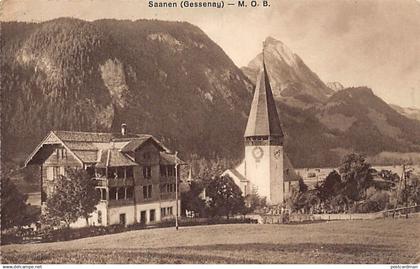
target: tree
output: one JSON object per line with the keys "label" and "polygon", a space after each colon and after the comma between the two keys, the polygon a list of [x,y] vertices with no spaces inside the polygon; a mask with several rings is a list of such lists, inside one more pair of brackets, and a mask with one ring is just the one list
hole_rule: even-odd
{"label": "tree", "polygon": [[66,169],[66,176],[60,176],[57,180],[53,194],[47,199],[46,204],[47,205],[46,212],[47,219],[53,224],[57,225],[61,222],[65,223],[67,228],[80,217],[86,218],[86,222],[88,225],[88,219],[93,211],[95,211],[100,198],[99,193],[95,188],[94,183],[90,178],[85,170],[81,169]]}
{"label": "tree", "polygon": [[245,211],[244,209],[243,214],[245,214],[250,213],[263,208],[267,206],[266,197],[262,197],[262,198],[256,193],[250,193],[252,194],[248,194],[244,199],[245,203]]}
{"label": "tree", "polygon": [[1,229],[3,230],[15,227],[15,226],[19,227],[30,224],[34,221],[32,214],[28,214],[29,211],[28,206],[26,203],[27,199],[27,195],[19,191],[16,186],[9,178],[5,178],[1,183]]}
{"label": "tree", "polygon": [[325,201],[329,200],[339,194],[342,186],[341,177],[336,170],[332,170],[326,178],[318,187],[319,194],[321,201],[325,202]]}
{"label": "tree", "polygon": [[390,198],[390,196],[387,191],[379,190],[375,189],[375,187],[370,187],[367,191],[367,196],[366,200],[361,203],[356,205],[353,209],[356,212],[363,213],[374,212],[378,212],[383,210],[387,208],[389,204]]}
{"label": "tree", "polygon": [[378,174],[381,178],[387,181],[394,182],[398,182],[400,178],[398,174],[393,172],[389,170],[382,169]]}
{"label": "tree", "polygon": [[202,183],[199,181],[192,181],[190,185],[190,189],[186,192],[181,194],[181,207],[183,210],[187,210],[192,211],[198,213],[202,217],[206,216],[207,210],[206,204],[205,202],[200,196],[204,188]]}
{"label": "tree", "polygon": [[305,192],[300,192],[296,189],[292,189],[292,191],[291,195],[287,200],[286,202],[289,207],[294,211],[304,209],[305,212],[309,212],[311,208],[313,209],[319,205],[320,204],[320,200],[318,196],[318,192],[315,188],[315,190],[309,190]]}
{"label": "tree", "polygon": [[354,153],[352,153],[344,157],[343,161],[339,169],[341,176],[343,187],[342,191],[343,195],[351,201],[358,201],[362,199],[366,196],[365,192],[367,188],[373,185],[373,179],[371,165],[367,163],[364,156]]}
{"label": "tree", "polygon": [[299,177],[299,192],[302,193],[306,192],[308,189],[308,187],[304,182],[302,177]]}
{"label": "tree", "polygon": [[420,178],[417,178],[413,176],[412,177],[407,179],[407,183],[402,183],[402,184],[399,189],[398,187],[393,194],[394,196],[394,204],[397,203],[397,206],[404,206],[408,203],[408,206],[415,205],[419,205],[420,203]]}
{"label": "tree", "polygon": [[209,184],[207,188],[207,194],[210,199],[210,211],[211,215],[216,216],[226,216],[227,218],[231,215],[243,212],[245,205],[241,190],[229,176],[224,176],[220,177],[214,177]]}

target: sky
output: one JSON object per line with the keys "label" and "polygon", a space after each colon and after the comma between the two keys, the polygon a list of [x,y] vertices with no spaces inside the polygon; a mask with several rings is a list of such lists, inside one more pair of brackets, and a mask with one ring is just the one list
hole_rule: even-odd
{"label": "sky", "polygon": [[229,55],[238,67],[244,66],[262,50],[262,43],[267,36],[271,36],[281,41],[302,58],[305,63],[325,82],[338,81],[347,87],[354,86],[368,86],[380,97],[387,102],[403,106],[420,108],[420,0],[338,0],[270,0],[270,7],[247,8],[227,7],[223,9],[166,9],[147,8],[148,0],[1,0],[0,18],[3,22],[13,20],[38,22],[60,17],[73,17],[88,20],[108,18],[136,20],[141,18],[177,21],[187,21],[198,26]]}

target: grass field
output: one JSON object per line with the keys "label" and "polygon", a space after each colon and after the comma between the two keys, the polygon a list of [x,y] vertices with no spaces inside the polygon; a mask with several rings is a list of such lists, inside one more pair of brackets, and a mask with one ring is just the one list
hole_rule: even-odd
{"label": "grass field", "polygon": [[94,237],[64,242],[1,246],[2,263],[166,263],[328,263],[420,263],[420,217],[411,219],[392,219],[353,221],[339,221],[309,224],[289,225],[271,225],[241,224],[183,227],[177,231],[173,228],[167,228],[133,231],[117,234]]}

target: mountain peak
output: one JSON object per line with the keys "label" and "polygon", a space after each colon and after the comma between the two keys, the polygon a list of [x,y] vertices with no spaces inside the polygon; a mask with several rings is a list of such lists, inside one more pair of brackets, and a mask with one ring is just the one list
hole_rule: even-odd
{"label": "mountain peak", "polygon": [[255,83],[257,78],[258,73],[261,68],[263,55],[272,86],[273,94],[276,98],[282,98],[295,99],[291,102],[305,106],[309,105],[305,100],[302,104],[303,99],[308,100],[303,96],[309,96],[311,100],[315,99],[319,102],[323,102],[334,92],[324,84],[315,73],[310,70],[305,64],[300,57],[296,54],[282,42],[272,37],[267,37],[264,42],[263,53],[258,54],[246,67],[242,68],[243,72]]}
{"label": "mountain peak", "polygon": [[290,66],[297,65],[298,60],[300,60],[298,56],[289,48],[282,42],[273,38],[274,37],[267,37],[265,41],[264,42],[264,53],[271,53],[278,57],[278,58],[283,60],[285,62]]}
{"label": "mountain peak", "polygon": [[345,88],[340,82],[334,81],[332,82],[328,82],[326,83],[327,87],[328,87],[335,92],[342,90]]}

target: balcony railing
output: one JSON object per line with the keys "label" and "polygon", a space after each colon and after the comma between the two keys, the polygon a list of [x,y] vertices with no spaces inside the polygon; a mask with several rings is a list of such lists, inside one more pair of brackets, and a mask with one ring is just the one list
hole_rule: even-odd
{"label": "balcony railing", "polygon": [[175,199],[175,192],[169,192],[167,193],[161,193],[160,196],[161,200],[164,200]]}
{"label": "balcony railing", "polygon": [[129,186],[133,186],[134,184],[134,180],[132,177],[128,178],[112,178],[98,177],[94,177],[93,180],[95,180],[96,184],[96,186],[107,187]]}
{"label": "balcony railing", "polygon": [[134,201],[133,199],[121,199],[119,200],[109,200],[108,202],[108,206],[112,207],[113,206],[120,206],[131,205],[135,202]]}

